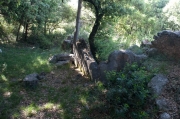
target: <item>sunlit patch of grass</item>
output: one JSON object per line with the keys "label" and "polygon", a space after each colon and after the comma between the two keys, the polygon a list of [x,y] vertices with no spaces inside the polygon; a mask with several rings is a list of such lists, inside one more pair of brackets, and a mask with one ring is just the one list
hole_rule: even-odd
{"label": "sunlit patch of grass", "polygon": [[22,109],[22,114],[26,117],[35,115],[35,113],[36,115],[39,109],[39,107],[37,105],[33,104],[32,104],[26,107],[22,107],[21,111]]}
{"label": "sunlit patch of grass", "polygon": [[6,97],[6,98],[11,96],[12,92],[8,91],[4,93],[3,96]]}
{"label": "sunlit patch of grass", "polygon": [[7,82],[8,80],[5,75],[0,75],[0,80]]}
{"label": "sunlit patch of grass", "polygon": [[21,78],[30,73],[37,72],[37,73],[42,72],[48,72],[52,70],[53,67],[50,63],[49,65],[48,58],[51,56],[49,55],[55,54],[58,52],[58,48],[57,50],[51,49],[53,50],[49,50],[33,49],[24,47],[18,48],[20,47],[1,46],[1,48],[3,51],[4,52],[0,54],[0,68],[1,76],[2,74],[8,78]]}

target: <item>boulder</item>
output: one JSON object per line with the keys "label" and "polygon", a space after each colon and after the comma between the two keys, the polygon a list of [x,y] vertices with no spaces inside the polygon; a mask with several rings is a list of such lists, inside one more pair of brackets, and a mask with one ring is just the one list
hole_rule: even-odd
{"label": "boulder", "polygon": [[117,50],[113,52],[109,55],[108,60],[107,62],[101,62],[99,65],[100,73],[101,77],[100,75],[100,80],[104,82],[105,80],[106,82],[106,71],[115,71],[119,72],[120,71],[125,67],[126,63],[130,63],[129,64],[136,62],[139,64],[142,63],[140,62],[147,58],[147,56],[145,55],[137,55],[132,52],[133,51],[127,50],[125,51],[121,50]]}
{"label": "boulder", "polygon": [[150,43],[152,43],[152,47],[159,49],[157,50],[161,52],[162,52],[162,53],[174,58],[178,60],[180,57],[180,51],[179,53],[180,47],[179,48],[180,44],[180,34],[179,30],[178,32],[175,32],[166,30],[164,31],[159,32],[155,37],[154,35],[154,39],[156,39]]}
{"label": "boulder", "polygon": [[169,81],[168,80],[165,76],[161,74],[156,74],[158,75],[154,76],[148,84],[148,87],[150,87],[152,91],[153,95],[159,96],[160,94],[161,96],[164,87]]}
{"label": "boulder", "polygon": [[165,113],[160,114],[160,119],[171,119],[171,117],[168,113],[164,112]]}
{"label": "boulder", "polygon": [[0,53],[2,53],[2,50],[0,48]]}
{"label": "boulder", "polygon": [[38,77],[37,79],[38,75],[37,73],[33,73],[28,75],[23,79],[23,81],[26,87],[31,88],[36,88],[38,84]]}

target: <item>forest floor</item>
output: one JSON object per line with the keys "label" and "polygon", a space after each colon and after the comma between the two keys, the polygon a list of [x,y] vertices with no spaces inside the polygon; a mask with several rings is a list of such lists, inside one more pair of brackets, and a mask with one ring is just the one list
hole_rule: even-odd
{"label": "forest floor", "polygon": [[[102,83],[98,82],[94,82],[87,77],[82,75],[80,71],[72,66],[67,65],[60,67],[52,67],[47,63],[49,55],[55,54],[55,51],[41,51],[33,49],[13,48],[5,47],[0,49],[2,49],[4,54],[0,54],[0,95],[0,119],[6,119],[4,118],[14,119],[18,118],[23,119],[42,119],[46,118],[57,119],[111,119],[110,113],[108,111],[106,107],[105,92]],[[180,113],[180,63],[175,61],[169,60],[166,58],[159,56],[154,58],[150,58],[146,61],[144,63],[150,71],[156,70],[156,73],[162,73],[168,77],[169,83],[167,84],[162,96],[172,101],[171,102],[172,110],[167,111],[172,115],[173,119],[179,119]],[[30,89],[25,87],[22,81],[23,77],[28,74],[34,72],[32,71],[37,71],[38,73],[45,72],[45,78],[39,81],[38,86],[34,89]],[[156,111],[153,119],[158,119],[158,115],[162,111]]]}

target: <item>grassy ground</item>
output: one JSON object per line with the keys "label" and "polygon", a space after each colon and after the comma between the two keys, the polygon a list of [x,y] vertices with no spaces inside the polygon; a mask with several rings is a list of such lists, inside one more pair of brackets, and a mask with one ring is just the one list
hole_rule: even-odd
{"label": "grassy ground", "polygon": [[58,53],[59,49],[45,50],[38,49],[31,47],[22,47],[4,46],[0,46],[1,50],[2,48],[2,52],[0,55],[0,77],[4,79],[5,80],[9,80],[15,78],[21,78],[30,73],[37,72],[37,73],[42,72],[47,72],[51,71],[52,67],[48,62],[48,58],[53,55],[53,54]]}
{"label": "grassy ground", "polygon": [[[46,50],[34,49],[30,47],[19,47],[1,46],[2,52],[0,55],[0,115],[0,119],[11,118],[9,119],[19,118],[23,119],[30,118],[57,118],[61,119],[92,118],[100,118],[98,112],[93,110],[105,102],[99,100],[99,91],[96,87],[95,83],[91,80],[86,77],[81,76],[81,74],[77,73],[79,72],[68,66],[60,67],[54,67],[48,63],[48,58],[54,54],[58,53],[59,49]],[[22,79],[28,74],[32,73],[35,72],[40,73],[44,71],[46,75],[44,80],[39,80],[38,87],[32,90],[28,88],[23,84]]]}

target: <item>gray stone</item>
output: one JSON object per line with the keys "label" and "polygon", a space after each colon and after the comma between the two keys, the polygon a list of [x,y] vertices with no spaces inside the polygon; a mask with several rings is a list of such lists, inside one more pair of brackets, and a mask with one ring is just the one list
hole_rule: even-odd
{"label": "gray stone", "polygon": [[168,113],[164,112],[165,113],[160,114],[160,119],[171,119],[171,117]]}
{"label": "gray stone", "polygon": [[152,93],[157,96],[158,96],[162,93],[163,89],[164,86],[169,82],[167,78],[163,75],[161,74],[156,74],[158,75],[154,76],[148,84],[148,88],[149,86],[152,90]]}
{"label": "gray stone", "polygon": [[83,73],[83,75],[87,75],[90,76],[91,79],[95,80],[95,81],[99,79],[99,70],[97,62],[96,62],[91,53],[84,39],[79,39],[76,43],[76,47],[73,47],[73,51],[75,56],[74,57],[74,62],[75,66],[80,68],[80,69]]}
{"label": "gray stone", "polygon": [[26,76],[23,80],[24,83],[26,87],[32,88],[36,88],[38,84],[38,77],[37,79],[38,74],[36,73],[32,73],[34,74],[30,74]]}
{"label": "gray stone", "polygon": [[169,111],[171,108],[169,104],[168,100],[164,99],[166,98],[162,98],[160,99],[156,99],[156,104],[159,108],[160,110],[165,111]]}
{"label": "gray stone", "polygon": [[2,53],[2,50],[0,48],[0,53]]}

